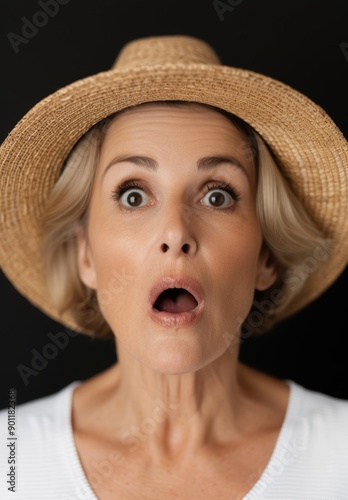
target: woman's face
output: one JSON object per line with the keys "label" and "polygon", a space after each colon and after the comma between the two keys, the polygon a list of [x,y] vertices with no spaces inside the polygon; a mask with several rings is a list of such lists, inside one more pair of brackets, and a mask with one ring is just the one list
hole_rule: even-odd
{"label": "woman's face", "polygon": [[[176,374],[195,371],[221,356],[228,348],[233,336],[237,333],[252,304],[255,289],[266,289],[275,281],[275,272],[268,258],[268,252],[262,244],[262,235],[255,208],[256,176],[250,152],[243,136],[226,117],[215,111],[199,105],[171,107],[158,104],[148,104],[127,111],[116,117],[107,130],[102,146],[91,197],[89,218],[86,233],[78,238],[78,260],[81,279],[87,286],[96,289],[101,311],[116,336],[118,351],[123,350],[134,359],[159,373]],[[149,307],[149,294],[154,284],[165,276],[193,278],[199,282],[203,295],[203,307],[200,315],[191,323],[178,326],[167,326],[154,320]],[[132,185],[120,188],[127,182]]]}

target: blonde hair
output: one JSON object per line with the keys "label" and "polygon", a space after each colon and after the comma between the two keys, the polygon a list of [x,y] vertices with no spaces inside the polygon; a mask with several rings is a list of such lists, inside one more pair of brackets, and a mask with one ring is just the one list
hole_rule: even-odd
{"label": "blonde hair", "polygon": [[[44,217],[43,255],[48,287],[52,300],[60,313],[70,312],[81,331],[99,338],[107,338],[112,336],[111,330],[100,311],[95,291],[86,287],[80,279],[77,265],[76,250],[77,230],[85,228],[88,217],[88,207],[101,145],[108,126],[114,117],[127,110],[123,110],[94,125],[77,143],[64,164],[62,172],[47,201]],[[212,108],[228,117],[245,137],[257,168],[257,181],[256,208],[264,240],[275,260],[278,271],[278,280],[271,288],[264,292],[256,292],[252,308],[244,323],[251,323],[253,332],[263,332],[268,330],[276,323],[278,314],[294,299],[305,283],[306,277],[299,281],[296,287],[289,285],[289,273],[308,257],[312,257],[318,245],[328,253],[331,247],[331,243],[313,222],[291,189],[266,144],[256,132],[240,118],[212,106],[202,105]],[[257,324],[250,320],[256,312],[260,315],[260,307],[256,307],[261,302],[268,305]],[[169,105],[190,105],[186,102],[165,101]],[[274,298],[277,291],[277,301]]]}

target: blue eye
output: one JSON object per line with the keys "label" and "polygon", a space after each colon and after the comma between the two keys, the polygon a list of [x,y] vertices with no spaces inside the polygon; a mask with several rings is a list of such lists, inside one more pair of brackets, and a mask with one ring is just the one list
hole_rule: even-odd
{"label": "blue eye", "polygon": [[[233,187],[226,183],[219,184],[207,185],[206,194],[207,196],[209,193],[208,199],[213,203],[219,203],[213,207],[217,208],[221,207],[224,208],[233,208],[235,204],[240,198],[240,193]],[[223,198],[227,199],[225,195],[218,191],[223,191],[228,194],[231,199],[232,197],[232,207],[230,203],[222,206]],[[215,195],[218,194],[218,196]]]}

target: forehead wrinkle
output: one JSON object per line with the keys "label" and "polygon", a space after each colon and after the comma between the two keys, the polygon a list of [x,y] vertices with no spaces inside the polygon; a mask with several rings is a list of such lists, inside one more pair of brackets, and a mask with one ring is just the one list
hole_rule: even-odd
{"label": "forehead wrinkle", "polygon": [[[171,118],[184,112],[184,129],[188,123],[191,128],[191,122],[195,124],[193,128],[197,133],[197,127],[206,128],[207,123],[197,123],[197,112],[190,114],[185,110],[174,110],[170,114],[167,110],[155,110],[154,116],[146,110],[131,110],[123,116],[119,116],[110,126],[116,134],[114,127],[118,128],[118,134],[124,135],[128,143],[128,137],[132,138],[135,132],[137,140],[140,140],[140,149],[142,144],[147,149],[148,138],[147,134],[155,133],[158,138],[158,129],[160,129],[160,135],[168,135],[170,147],[167,151],[168,143],[164,153],[172,154],[180,150],[180,141],[191,141],[190,149],[196,150],[198,154],[202,144],[200,136],[188,134],[180,127],[175,129],[172,125]],[[231,143],[235,150],[239,150],[238,142],[246,140],[239,130],[223,116],[219,116],[215,111],[208,110],[209,114],[213,113],[219,122],[213,124],[217,137],[216,152],[211,150],[213,154],[209,154],[198,160],[198,170],[208,170],[223,164],[236,168],[240,167],[240,171],[245,174],[250,184],[253,185],[255,180],[254,175],[254,162],[250,162],[244,155],[239,159],[234,155],[235,151],[227,149],[221,154],[219,150],[228,147],[227,141]],[[158,163],[146,151],[142,152],[135,151],[136,154],[126,154],[114,157],[102,171],[102,179],[112,165],[127,161],[139,167],[143,167],[147,170],[156,171]],[[160,140],[155,146],[161,150],[165,146]],[[143,119],[138,119],[144,115],[146,123],[145,127]],[[130,143],[130,150],[132,151],[134,144]],[[138,118],[133,121],[133,114]],[[111,137],[110,144],[114,142]],[[127,121],[131,116],[131,122]],[[123,142],[121,138],[120,142],[121,146]],[[209,149],[215,145],[211,144]],[[167,113],[162,116],[164,111]]]}
{"label": "forehead wrinkle", "polygon": [[[197,160],[197,166],[198,170],[208,170],[212,169],[222,163],[228,163],[238,167],[239,169],[245,170],[244,166],[241,163],[237,158],[227,155],[221,156],[217,156],[209,156],[203,157]],[[137,166],[152,170],[157,171],[158,167],[158,162],[154,159],[150,157],[146,156],[138,155],[120,155],[111,160],[111,161],[106,168],[109,168],[111,165],[119,163],[128,162],[135,164]]]}
{"label": "forehead wrinkle", "polygon": [[[200,171],[212,170],[220,165],[225,164],[238,169],[250,180],[248,172],[241,162],[235,157],[228,155],[219,156],[213,155],[215,156],[209,156],[203,157],[197,160],[197,170]],[[113,166],[120,163],[131,163],[138,167],[157,172],[159,165],[157,161],[151,157],[139,155],[121,155],[112,159],[105,168],[102,174],[102,179],[104,178],[108,170]]]}

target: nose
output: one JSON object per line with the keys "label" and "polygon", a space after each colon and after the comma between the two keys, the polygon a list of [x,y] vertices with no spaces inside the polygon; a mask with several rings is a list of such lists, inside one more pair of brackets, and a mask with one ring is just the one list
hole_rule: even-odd
{"label": "nose", "polygon": [[178,256],[182,254],[188,254],[193,255],[197,250],[198,245],[193,230],[193,220],[189,208],[185,206],[170,207],[166,213],[162,231],[160,234],[160,251],[163,253],[168,253],[174,256]]}

